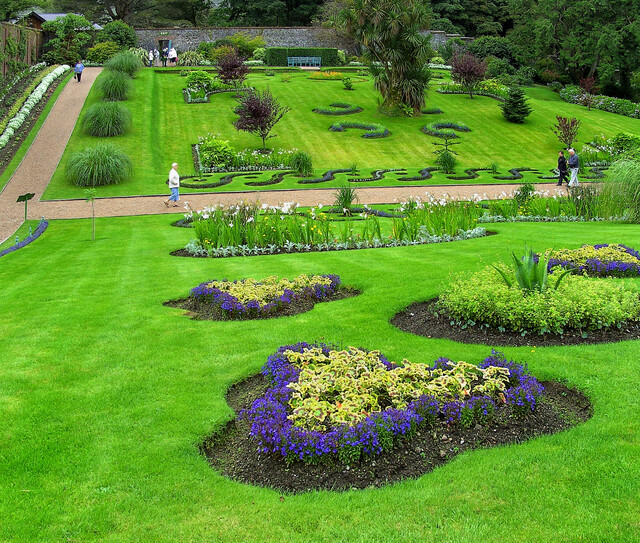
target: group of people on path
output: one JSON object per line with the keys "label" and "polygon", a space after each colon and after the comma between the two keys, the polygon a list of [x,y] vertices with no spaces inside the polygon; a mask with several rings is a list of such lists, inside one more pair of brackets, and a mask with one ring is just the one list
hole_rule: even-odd
{"label": "group of people on path", "polygon": [[[562,186],[563,179],[569,188],[577,187],[579,184],[578,180],[579,162],[579,158],[574,149],[570,148],[568,151],[570,156],[568,162],[563,151],[559,151],[557,167],[559,174],[557,186]],[[567,183],[567,166],[569,169],[571,176]]]}
{"label": "group of people on path", "polygon": [[160,51],[156,48],[148,50],[148,60],[150,69],[154,64],[159,67],[159,61],[163,62],[162,63],[162,67],[167,67],[167,62],[171,66],[177,66],[177,50],[173,47],[170,48],[166,47]]}

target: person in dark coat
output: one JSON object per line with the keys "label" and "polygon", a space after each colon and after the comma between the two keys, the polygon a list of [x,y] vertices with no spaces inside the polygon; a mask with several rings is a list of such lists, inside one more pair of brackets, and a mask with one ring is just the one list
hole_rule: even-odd
{"label": "person in dark coat", "polygon": [[567,176],[567,162],[564,156],[564,152],[559,150],[559,155],[558,160],[557,167],[559,175],[557,186],[562,186],[562,182],[564,179],[565,183],[568,181]]}

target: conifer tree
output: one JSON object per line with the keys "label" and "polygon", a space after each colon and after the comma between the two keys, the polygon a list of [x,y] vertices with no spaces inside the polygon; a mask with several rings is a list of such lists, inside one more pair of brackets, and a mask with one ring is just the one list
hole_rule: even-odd
{"label": "conifer tree", "polygon": [[519,123],[524,123],[525,118],[532,112],[532,110],[525,95],[524,91],[521,87],[515,86],[509,88],[508,95],[504,103],[500,105],[504,117],[510,122]]}

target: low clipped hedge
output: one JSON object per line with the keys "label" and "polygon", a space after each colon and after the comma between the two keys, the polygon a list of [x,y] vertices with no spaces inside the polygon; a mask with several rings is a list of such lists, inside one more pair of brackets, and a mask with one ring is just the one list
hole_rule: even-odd
{"label": "low clipped hedge", "polygon": [[581,248],[571,250],[567,249],[551,251],[549,257],[549,271],[553,272],[556,267],[574,270],[578,273],[583,273],[593,277],[640,277],[640,253],[625,245],[619,244],[608,244],[588,245],[584,244]]}
{"label": "low clipped hedge", "polygon": [[329,127],[329,130],[335,132],[343,132],[349,129],[356,129],[365,130],[365,133],[361,137],[369,139],[382,138],[387,137],[391,134],[385,126],[378,123],[350,123],[338,122]]}
{"label": "low clipped hedge", "polygon": [[118,102],[104,102],[95,104],[88,109],[82,120],[82,129],[86,134],[99,137],[109,137],[121,135],[125,133],[130,129],[132,121],[131,113],[127,107]]}
{"label": "low clipped hedge", "polygon": [[281,347],[267,360],[262,372],[271,382],[272,387],[248,409],[241,412],[240,417],[251,424],[250,435],[258,442],[258,453],[270,453],[283,458],[287,462],[299,461],[314,463],[326,460],[354,464],[364,457],[392,451],[395,445],[440,421],[465,428],[490,424],[497,410],[507,409],[515,417],[524,417],[535,409],[538,397],[544,392],[542,385],[521,366],[495,352],[478,365],[438,358],[431,366],[403,360],[400,364],[390,361],[379,352],[350,347],[344,350],[324,344],[300,343]]}
{"label": "low clipped hedge", "polygon": [[[621,326],[627,322],[640,321],[640,307],[638,294],[614,279],[592,279],[582,276],[568,275],[560,284],[557,290],[550,287],[543,292],[525,291],[516,286],[508,287],[497,271],[489,266],[482,271],[470,276],[465,276],[455,280],[445,288],[440,297],[437,307],[449,316],[452,324],[465,328],[470,326],[489,327],[503,331],[517,332],[523,334],[562,334],[568,330],[580,332],[586,337],[589,331]],[[513,272],[504,266],[502,270],[513,278]]]}
{"label": "low clipped hedge", "polygon": [[130,159],[123,151],[111,144],[104,143],[72,153],[67,162],[65,171],[67,180],[77,186],[84,187],[92,187],[116,184],[127,181],[131,177],[132,171],[132,164]]}
{"label": "low clipped hedge", "polygon": [[330,109],[316,108],[312,110],[313,112],[324,115],[337,116],[354,114],[364,111],[361,107],[347,103],[335,102],[330,104],[329,103],[329,107],[336,109]]}
{"label": "low clipped hedge", "polygon": [[[466,132],[471,132],[470,128],[460,123],[456,123],[449,121],[440,121],[428,124],[422,127],[421,131],[426,134],[432,136],[442,138],[446,137],[451,138],[459,138],[460,136],[453,131]],[[448,130],[442,130],[444,129],[450,129]]]}

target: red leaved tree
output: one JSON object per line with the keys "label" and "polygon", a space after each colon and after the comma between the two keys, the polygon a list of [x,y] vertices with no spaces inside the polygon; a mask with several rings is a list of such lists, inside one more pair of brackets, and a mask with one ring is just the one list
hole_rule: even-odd
{"label": "red leaved tree", "polygon": [[238,104],[234,111],[239,117],[234,123],[236,129],[248,132],[261,138],[263,143],[263,149],[266,149],[266,140],[277,136],[270,133],[275,125],[292,108],[280,105],[267,88],[266,90],[260,91],[253,89],[243,92],[236,97]]}
{"label": "red leaved tree", "polygon": [[218,69],[217,67],[218,76],[222,82],[228,85],[231,85],[237,88],[240,87],[246,78],[250,68],[244,64],[244,59],[238,55],[237,50],[233,49],[227,53],[222,55],[218,60]]}
{"label": "red leaved tree", "polygon": [[570,148],[573,142],[578,140],[577,139],[578,130],[580,125],[580,120],[573,118],[568,118],[560,116],[556,116],[558,123],[550,128],[557,137],[560,142],[564,144],[566,148]]}
{"label": "red leaved tree", "polygon": [[452,79],[456,82],[461,84],[464,89],[468,92],[471,99],[473,98],[473,91],[476,85],[485,78],[487,67],[486,61],[480,59],[468,52],[461,53],[455,52],[451,60],[452,70]]}
{"label": "red leaved tree", "polygon": [[590,110],[593,104],[594,100],[594,94],[596,91],[596,82],[594,77],[588,77],[580,80],[579,86],[585,93],[583,100],[584,105],[588,106],[588,110]]}

